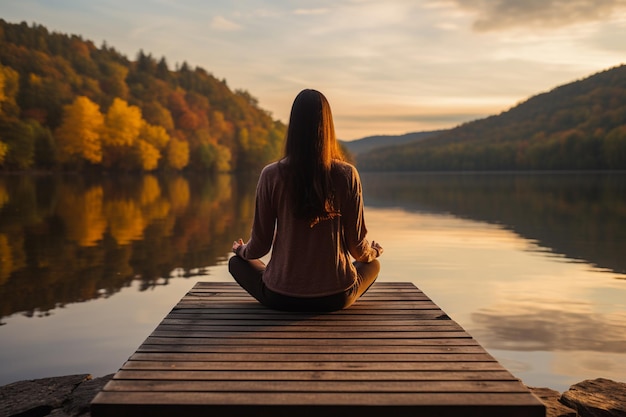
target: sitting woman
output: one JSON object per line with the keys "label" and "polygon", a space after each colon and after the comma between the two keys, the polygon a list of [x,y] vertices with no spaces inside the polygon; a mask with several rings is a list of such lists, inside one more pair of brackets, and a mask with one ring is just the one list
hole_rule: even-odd
{"label": "sitting woman", "polygon": [[[371,286],[378,276],[380,265],[377,259],[384,250],[378,243],[366,239],[367,230],[364,219],[361,183],[356,168],[343,160],[336,139],[330,106],[323,94],[314,90],[304,90],[294,99],[287,132],[284,158],[265,167],[262,171],[257,185],[254,217],[250,239],[245,244],[241,238],[233,243],[234,256],[229,260],[229,271],[240,286],[261,303],[272,309],[292,311],[333,311],[349,307]],[[267,266],[258,259],[268,254],[271,248],[272,252]]]}

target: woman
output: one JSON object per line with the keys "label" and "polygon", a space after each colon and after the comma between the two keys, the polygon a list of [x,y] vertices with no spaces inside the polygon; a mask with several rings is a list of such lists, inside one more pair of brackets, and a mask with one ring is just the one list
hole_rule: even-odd
{"label": "woman", "polygon": [[[330,105],[322,93],[314,90],[302,90],[294,100],[287,132],[284,158],[265,167],[262,171],[257,185],[255,211],[250,240],[244,244],[242,239],[235,241],[232,248],[235,255],[229,260],[229,271],[241,286],[261,303],[273,309],[293,311],[333,311],[348,307],[362,295],[377,278],[380,266],[377,259],[384,249],[374,241],[370,244],[366,238],[367,231],[363,216],[363,204],[360,179],[355,167],[343,161],[336,140]],[[266,267],[259,259],[272,249],[271,258]],[[352,264],[350,255],[356,260]]]}

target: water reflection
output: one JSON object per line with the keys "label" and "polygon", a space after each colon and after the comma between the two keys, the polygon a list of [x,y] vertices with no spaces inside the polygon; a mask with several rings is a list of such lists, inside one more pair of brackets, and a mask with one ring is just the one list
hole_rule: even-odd
{"label": "water reflection", "polygon": [[558,302],[542,307],[535,302],[508,304],[498,304],[479,310],[471,316],[478,329],[473,335],[492,349],[527,351],[587,351],[623,354],[626,350],[626,312],[594,313],[590,305],[574,305],[570,303]]}
{"label": "water reflection", "polygon": [[423,211],[408,211],[403,208],[373,208],[367,207],[368,227],[373,237],[385,244],[381,281],[411,281],[427,294],[509,370],[529,385],[550,387],[562,392],[583,379],[601,377],[622,380],[626,374],[626,334],[626,286],[624,281],[613,277],[626,276],[606,272],[582,262],[569,262],[537,247],[537,243],[523,238],[502,226]]}
{"label": "water reflection", "polygon": [[[213,177],[187,176],[109,176],[94,178],[79,175],[57,176],[22,176],[0,176],[0,318],[21,311],[28,315],[42,315],[60,305],[112,295],[135,280],[139,280],[141,290],[164,284],[173,276],[196,274],[224,259],[233,236],[247,236],[252,215],[256,176],[236,177],[225,175]],[[466,174],[364,173],[362,177],[367,205],[377,207],[397,207],[429,213],[450,213],[457,217],[489,222],[506,228],[538,244],[527,246],[526,250],[547,250],[567,261],[581,261],[622,276],[626,269],[626,173],[590,174],[579,173],[549,174]]]}
{"label": "water reflection", "polygon": [[[563,390],[582,379],[601,376],[619,380],[626,372],[625,294],[626,244],[626,174],[362,174],[368,226],[372,237],[385,245],[380,281],[413,281],[508,368],[528,384]],[[151,176],[87,177],[77,176],[0,176],[0,316],[7,325],[0,327],[0,383],[59,374],[92,372],[97,376],[115,371],[195,281],[231,281],[225,264],[233,237],[248,235],[253,214],[256,174],[247,177]],[[39,320],[28,316],[48,316]]]}
{"label": "water reflection", "polygon": [[449,213],[459,217],[499,224],[530,240],[537,242],[539,250],[545,249],[563,255],[567,261],[579,260],[597,267],[621,274],[626,273],[626,210],[626,173],[582,173],[577,172],[552,174],[514,173],[452,174],[387,173],[363,174],[364,191],[369,205],[384,207],[397,207],[426,212]]}
{"label": "water reflection", "polygon": [[27,315],[43,315],[57,306],[111,295],[138,279],[142,290],[166,283],[175,270],[187,275],[199,272],[198,268],[209,267],[225,257],[231,237],[248,234],[255,179],[225,175],[213,177],[188,177],[178,176],[159,178],[153,175],[92,178],[73,176],[14,176],[0,177],[0,317],[23,311]]}

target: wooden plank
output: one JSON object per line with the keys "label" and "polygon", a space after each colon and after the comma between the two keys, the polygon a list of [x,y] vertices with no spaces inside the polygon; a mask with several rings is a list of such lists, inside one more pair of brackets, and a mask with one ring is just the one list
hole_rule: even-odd
{"label": "wooden plank", "polygon": [[291,416],[378,416],[386,411],[398,416],[503,416],[524,417],[545,416],[545,407],[466,332],[422,292],[409,283],[377,283],[352,308],[332,313],[292,313],[269,310],[261,306],[234,283],[197,283],[144,342],[92,402],[92,415],[96,417],[141,415],[162,416]]}
{"label": "wooden plank", "polygon": [[473,393],[380,393],[376,394],[354,393],[347,395],[343,393],[286,393],[270,396],[265,393],[153,392],[101,392],[97,397],[98,401],[91,404],[92,415],[102,415],[103,410],[111,411],[111,415],[118,417],[134,417],[140,415],[159,417],[182,415],[186,417],[206,417],[209,409],[211,415],[235,417],[263,416],[282,417],[320,417],[344,417],[348,416],[371,417],[380,417],[381,412],[392,410],[394,417],[438,417],[453,416],[476,417],[545,417],[545,411],[537,407],[536,400],[530,400],[527,393],[494,393],[477,395]]}
{"label": "wooden plank", "polygon": [[[262,392],[273,393],[291,392],[312,393],[359,393],[366,392],[370,394],[381,393],[411,393],[415,392],[426,393],[471,393],[479,391],[486,393],[525,393],[525,389],[516,380],[494,381],[463,381],[453,380],[441,381],[433,380],[423,381],[405,380],[401,381],[389,380],[373,385],[370,380],[343,381],[331,380],[278,380],[264,380]],[[181,379],[164,372],[155,372],[155,380],[136,379],[132,380],[114,379],[107,387],[107,391],[136,392],[259,392],[259,380],[220,380],[186,379],[187,374],[181,375]]]}
{"label": "wooden plank", "polygon": [[[394,338],[410,338],[422,337],[430,339],[437,338],[470,338],[471,336],[464,332],[455,331],[449,332],[444,331],[436,332],[432,331],[416,332],[343,332],[329,331],[321,335],[316,332],[294,332],[289,333],[289,337],[303,339],[314,339],[318,338],[329,339],[348,339],[353,336],[356,338],[383,338],[387,337]],[[275,339],[281,339],[286,337],[285,332],[276,331],[254,332],[228,331],[214,332],[190,331],[183,333],[176,331],[167,331],[155,330],[152,335],[158,337],[176,337],[199,338],[252,338]]]}
{"label": "wooden plank", "polygon": [[187,347],[182,347],[179,351],[174,347],[172,351],[166,351],[158,349],[139,351],[131,356],[131,360],[140,360],[140,354],[145,354],[153,360],[176,361],[213,361],[222,362],[253,361],[272,362],[283,367],[283,363],[292,361],[297,362],[305,361],[310,362],[387,362],[391,363],[404,362],[484,362],[496,361],[492,356],[486,353],[476,354],[351,354],[283,354],[273,354],[269,353],[261,354],[235,354],[185,351]]}
{"label": "wooden plank", "polygon": [[[351,406],[355,404],[370,406],[379,406],[384,405],[394,407],[400,405],[432,405],[443,408],[443,404],[447,405],[469,407],[476,405],[485,405],[497,408],[501,406],[536,405],[537,399],[526,392],[514,393],[503,393],[487,392],[483,393],[469,392],[445,393],[421,392],[397,393],[365,392],[351,393],[347,395],[343,392],[325,392],[305,393],[283,392],[273,395],[269,395],[265,392],[175,392],[125,392],[119,393],[107,390],[98,394],[100,397],[98,403],[133,403],[139,400],[147,404],[163,405],[172,403],[177,405],[190,404],[208,405],[212,404],[251,405],[296,405],[309,404],[346,405]],[[508,416],[509,414],[499,414]]]}
{"label": "wooden plank", "polygon": [[[302,362],[292,361],[281,363],[279,369],[285,371],[314,371],[318,372],[331,371],[340,371],[344,372],[351,371],[367,372],[382,371],[408,371],[423,372],[446,371],[446,373],[468,371],[475,372],[500,371],[509,374],[500,364],[493,360],[485,362],[346,362],[316,362],[312,361]],[[158,360],[163,358],[153,354],[136,353],[129,361],[124,364],[124,368],[120,371],[136,369],[169,369],[227,371],[277,371],[277,363],[268,361],[240,361],[232,362],[222,361],[218,362],[183,360]]]}
{"label": "wooden plank", "polygon": [[195,380],[228,381],[290,381],[294,380],[305,381],[313,380],[321,381],[456,381],[478,380],[483,381],[513,381],[519,389],[518,381],[509,372],[500,370],[496,371],[417,371],[413,370],[403,371],[394,370],[390,371],[349,371],[343,370],[321,371],[307,371],[295,370],[291,371],[279,370],[258,370],[216,371],[180,369],[173,369],[168,365],[164,366],[162,362],[158,368],[136,369],[126,366],[115,375],[115,380],[184,380],[191,381]]}
{"label": "wooden plank", "polygon": [[460,354],[485,355],[483,349],[479,346],[381,346],[344,346],[338,347],[330,345],[313,346],[303,345],[294,345],[287,347],[282,345],[246,346],[231,345],[227,346],[196,344],[183,345],[179,344],[147,344],[143,343],[137,350],[143,352],[149,351],[202,352],[236,354],[242,353],[265,354],[330,354],[334,355],[341,354],[443,354],[447,355]]}
{"label": "wooden plank", "polygon": [[[328,339],[306,339],[306,340],[295,338],[267,339],[230,338],[226,339],[212,338],[168,338],[149,336],[143,344],[197,344],[210,345],[233,346],[241,345],[254,347],[259,346],[281,344],[279,345],[310,346],[329,345]],[[475,339],[463,338],[440,339],[436,338],[426,339],[364,339],[354,338],[352,339],[333,339],[332,346],[351,346],[355,345],[364,346],[479,346]]]}

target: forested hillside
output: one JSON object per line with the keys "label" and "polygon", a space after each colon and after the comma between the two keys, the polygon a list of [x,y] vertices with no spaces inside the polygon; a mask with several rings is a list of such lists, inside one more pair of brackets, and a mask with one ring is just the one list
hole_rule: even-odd
{"label": "forested hillside", "polygon": [[100,169],[130,171],[177,170],[228,171],[255,168],[277,157],[281,152],[285,126],[259,107],[257,100],[245,91],[231,91],[224,80],[219,80],[204,69],[183,63],[172,70],[164,57],[158,59],[140,50],[134,62],[104,43],[100,48],[79,36],[50,32],[42,25],[12,24],[0,19],[0,170],[48,169]]}
{"label": "forested hillside", "polygon": [[559,87],[547,93],[540,94],[499,115],[467,123],[419,142],[391,147],[379,148],[357,156],[358,167],[363,170],[520,170],[589,169],[626,169],[626,66],[619,66],[582,80]]}
{"label": "forested hillside", "polygon": [[393,146],[421,141],[427,138],[443,132],[443,130],[439,130],[435,131],[417,132],[398,135],[381,135],[371,136],[351,141],[342,141],[341,143],[348,152],[355,156],[384,146]]}

